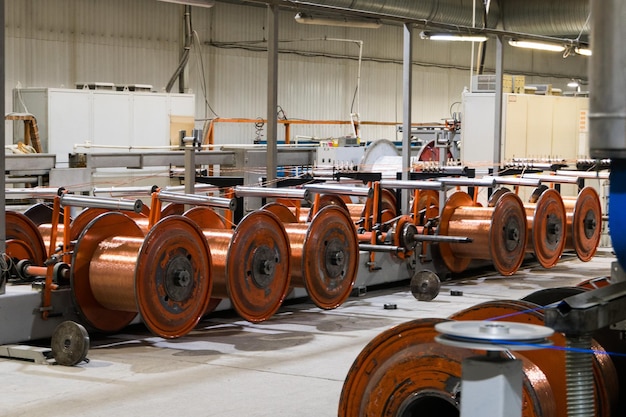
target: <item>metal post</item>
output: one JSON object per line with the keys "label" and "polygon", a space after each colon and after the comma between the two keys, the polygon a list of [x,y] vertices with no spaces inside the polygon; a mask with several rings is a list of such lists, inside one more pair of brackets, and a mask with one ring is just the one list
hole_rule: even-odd
{"label": "metal post", "polygon": [[[402,154],[402,169],[401,180],[409,180],[409,174],[411,154],[411,124],[412,102],[412,36],[413,28],[411,24],[405,23],[403,32],[404,34],[403,46],[404,50],[403,55],[403,123]],[[401,208],[404,213],[408,213],[410,209],[409,198],[409,191],[403,188],[402,193],[402,204]]]}
{"label": "metal post", "polygon": [[493,175],[498,175],[501,163],[502,123],[502,110],[503,88],[503,49],[502,36],[496,36],[496,52],[495,73],[496,77],[495,98],[495,110],[494,143],[493,166]]}
{"label": "metal post", "polygon": [[[4,256],[6,249],[6,234],[5,197],[4,192],[6,183],[4,174],[5,170],[5,146],[6,142],[4,127],[0,131],[0,140],[1,144],[0,171],[3,175],[0,175],[0,189],[3,195],[0,199],[0,212],[2,217],[0,220],[0,256]],[[0,114],[5,114],[5,86],[4,84],[5,76],[5,13],[4,0],[0,0],[0,81],[0,97],[4,98],[0,102]],[[3,273],[0,277],[0,294],[5,294],[6,277]]]}
{"label": "metal post", "polygon": [[277,121],[276,112],[278,105],[278,18],[279,9],[277,5],[268,5],[268,79],[267,102],[267,155],[266,170],[267,186],[275,186],[277,166]]}
{"label": "metal post", "polygon": [[[196,166],[195,162],[196,142],[196,137],[188,137],[183,140],[185,144],[185,150],[184,154],[185,166],[184,178],[185,184],[185,194],[195,194],[195,180]],[[195,129],[194,132],[195,135]]]}

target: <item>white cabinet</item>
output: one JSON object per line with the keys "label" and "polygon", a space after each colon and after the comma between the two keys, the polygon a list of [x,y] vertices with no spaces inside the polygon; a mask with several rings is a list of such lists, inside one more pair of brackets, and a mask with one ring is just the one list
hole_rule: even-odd
{"label": "white cabinet", "polygon": [[[572,160],[588,155],[588,144],[586,122],[588,99],[583,97],[546,96],[523,94],[503,94],[501,161],[506,162],[514,158],[550,158]],[[463,118],[462,123],[461,158],[464,165],[480,167],[488,166],[493,159],[494,144],[495,93],[463,93]]]}
{"label": "white cabinet", "polygon": [[[38,125],[41,144],[44,152],[56,154],[57,168],[67,167],[70,152],[107,152],[122,151],[119,146],[132,151],[132,147],[142,147],[141,151],[148,151],[143,147],[158,147],[169,146],[172,141],[176,144],[177,138],[171,138],[170,120],[172,116],[193,118],[195,114],[195,99],[193,94],[175,94],[123,91],[46,88],[27,88],[13,91],[13,112],[29,112],[35,115]],[[14,143],[23,140],[23,124],[14,122]],[[74,148],[75,144],[91,143],[94,148]]]}

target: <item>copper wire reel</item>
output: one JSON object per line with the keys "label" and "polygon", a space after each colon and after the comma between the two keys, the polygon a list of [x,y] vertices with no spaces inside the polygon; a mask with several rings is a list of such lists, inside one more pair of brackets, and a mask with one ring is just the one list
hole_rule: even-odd
{"label": "copper wire reel", "polygon": [[184,216],[190,219],[200,227],[211,249],[212,260],[211,267],[213,274],[213,299],[228,298],[236,312],[245,320],[255,323],[267,320],[280,308],[290,288],[290,275],[291,263],[289,253],[289,238],[282,223],[276,215],[264,210],[256,210],[245,216],[233,230],[225,226],[224,221],[209,207],[196,207],[186,212]]}
{"label": "copper wire reel", "polygon": [[296,223],[295,216],[288,217],[290,212],[288,208],[279,204],[270,203],[262,208],[275,214],[283,222],[289,238],[291,261],[291,285],[295,287],[305,287],[309,296],[316,306],[323,309],[333,309],[339,307],[349,297],[358,274],[359,249],[357,232],[352,220],[343,209],[337,206],[329,205],[318,211],[311,222],[306,224]]}
{"label": "copper wire reel", "polygon": [[[438,334],[434,325],[447,321],[440,319],[420,319],[401,324],[383,332],[370,341],[353,363],[344,382],[339,404],[338,417],[437,415],[443,417],[458,417],[460,413],[462,362],[466,358],[478,355],[480,351],[441,345],[434,340]],[[523,417],[556,417],[552,392],[545,376],[538,367],[522,357],[524,373],[523,396]]]}
{"label": "copper wire reel", "polygon": [[[537,198],[535,202],[528,203],[524,203],[527,219],[527,233],[526,252],[534,254],[540,265],[545,268],[552,268],[557,264],[562,254],[565,247],[565,242],[566,212],[560,193],[553,189],[547,189]],[[494,205],[500,197],[508,192],[506,188],[500,188],[494,192],[489,202],[490,207]]]}
{"label": "copper wire reel", "polygon": [[515,273],[522,263],[526,248],[527,223],[525,210],[519,197],[513,193],[508,193],[502,196],[496,203],[494,207],[485,207],[477,206],[469,195],[462,191],[457,191],[450,196],[442,212],[439,227],[438,234],[444,236],[462,236],[472,238],[472,243],[439,243],[439,248],[442,259],[447,268],[452,272],[459,273],[465,271],[473,259],[491,261],[500,274],[507,276]]}
{"label": "copper wire reel", "polygon": [[200,230],[193,222],[181,216],[171,216],[158,222],[146,236],[132,218],[117,212],[109,212],[96,217],[82,232],[77,242],[72,260],[71,279],[72,296],[79,313],[86,323],[99,331],[110,332],[118,331],[130,324],[138,312],[149,330],[160,337],[173,338],[184,336],[192,330],[206,311],[210,298],[212,285],[211,258],[209,247]]}
{"label": "copper wire reel", "polygon": [[36,265],[43,265],[47,257],[47,251],[40,232],[35,223],[23,214],[12,211],[5,211],[6,243],[6,254],[11,258],[15,260],[30,260]]}
{"label": "copper wire reel", "polygon": [[577,197],[563,197],[563,200],[567,214],[566,241],[565,250],[574,250],[579,259],[584,262],[590,261],[596,253],[601,238],[602,222],[602,212],[600,200],[598,194],[594,188],[588,186],[583,188],[579,193]]}
{"label": "copper wire reel", "polygon": [[[536,366],[544,374],[553,396],[557,411],[555,415],[561,417],[567,417],[567,388],[564,376],[566,367],[565,352],[558,349],[566,346],[566,340],[564,335],[560,333],[555,333],[549,338],[557,349],[549,350],[528,350],[514,352],[514,356],[518,358],[523,357]],[[538,305],[531,302],[520,300],[499,300],[482,303],[456,313],[448,318],[455,320],[484,320],[495,321],[502,320],[521,323],[540,325],[544,324],[543,313],[538,309]],[[594,361],[594,377],[596,393],[596,412],[598,417],[610,417],[618,401],[618,381],[617,372],[609,356],[595,340],[592,346]],[[540,402],[546,402],[545,398]]]}

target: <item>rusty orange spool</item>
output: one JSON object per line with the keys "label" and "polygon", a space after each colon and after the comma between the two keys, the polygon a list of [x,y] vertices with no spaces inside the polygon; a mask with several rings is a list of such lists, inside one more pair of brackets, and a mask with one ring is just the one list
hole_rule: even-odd
{"label": "rusty orange spool", "polygon": [[439,192],[434,190],[418,190],[417,192],[418,196],[412,200],[411,213],[417,213],[418,217],[416,221],[416,225],[425,225],[430,220],[439,216]]}
{"label": "rusty orange spool", "polygon": [[554,189],[547,189],[532,203],[525,203],[524,207],[526,211],[527,219],[527,244],[526,251],[535,255],[541,266],[545,268],[551,268],[555,266],[560,258],[564,250],[566,241],[565,237],[566,217],[566,213],[564,204],[559,192]]}
{"label": "rusty orange spool", "polygon": [[72,294],[79,313],[89,325],[100,331],[115,332],[128,325],[139,312],[147,328],[156,335],[166,338],[174,338],[183,336],[193,329],[206,310],[210,299],[212,285],[209,248],[199,228],[191,221],[181,216],[171,216],[157,223],[145,237],[143,231],[129,216],[116,212],[109,212],[96,217],[82,232],[77,242],[72,260],[71,280]]}
{"label": "rusty orange spool", "polygon": [[[502,320],[540,325],[544,324],[543,313],[538,310],[538,305],[527,301],[505,300],[485,302],[449,316],[453,320]],[[545,375],[554,397],[558,417],[567,417],[567,388],[564,376],[566,367],[564,350],[528,350],[513,353],[517,357],[524,356],[538,367]],[[604,353],[604,348],[594,341],[592,348],[594,352],[594,377],[596,392],[596,415],[600,417],[610,417],[618,401],[618,381],[617,372],[609,356]],[[566,347],[565,335],[556,332],[550,339],[556,347]]]}
{"label": "rusty orange spool", "polygon": [[11,211],[5,211],[6,242],[6,253],[10,258],[18,260],[28,260],[32,261],[34,265],[43,265],[47,257],[47,252],[45,244],[38,228],[35,223],[23,214]]}
{"label": "rusty orange spool", "polygon": [[494,207],[481,207],[476,205],[468,194],[458,190],[450,196],[442,212],[439,228],[439,234],[443,236],[457,236],[468,237],[472,239],[472,243],[440,243],[439,247],[442,258],[447,268],[452,272],[458,273],[464,271],[474,259],[491,261],[499,272],[503,275],[512,275],[517,271],[523,261],[526,243],[527,220],[523,204],[517,195],[510,193],[503,195],[496,203]]}
{"label": "rusty orange spool", "polygon": [[574,250],[579,259],[584,262],[590,261],[596,253],[601,238],[602,222],[602,212],[600,200],[597,192],[591,187],[585,187],[579,193],[577,197],[563,197],[563,200],[567,214],[566,241],[565,250]]}
{"label": "rusty orange spool", "polygon": [[[439,415],[443,417],[458,417],[460,410],[462,361],[469,357],[479,355],[479,351],[441,345],[433,339],[439,334],[433,327],[444,319],[420,319],[398,325],[376,336],[361,352],[352,365],[344,383],[339,404],[338,417]],[[528,360],[522,357],[524,373],[522,416],[527,417],[556,417],[556,412],[551,388],[543,372]]]}
{"label": "rusty orange spool", "polygon": [[242,219],[234,230],[226,227],[224,221],[212,209],[205,207],[196,207],[186,212],[184,216],[190,219],[200,227],[211,249],[213,278],[214,282],[213,291],[213,298],[228,298],[236,312],[244,319],[255,323],[267,320],[280,308],[290,288],[290,273],[289,238],[281,221],[272,213],[262,210],[251,212]]}
{"label": "rusty orange spool", "polygon": [[289,237],[291,261],[291,286],[305,287],[309,296],[315,305],[323,309],[333,309],[339,307],[349,296],[357,277],[359,253],[358,238],[356,230],[352,220],[343,209],[337,206],[330,205],[320,209],[309,224],[296,224],[294,216],[290,217],[287,213],[291,213],[287,207],[276,204],[268,204],[262,208],[276,214],[285,224],[285,229]]}

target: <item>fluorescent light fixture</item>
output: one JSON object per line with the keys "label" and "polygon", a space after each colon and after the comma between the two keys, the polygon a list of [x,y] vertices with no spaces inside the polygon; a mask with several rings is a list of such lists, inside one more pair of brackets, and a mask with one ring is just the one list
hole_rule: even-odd
{"label": "fluorescent light fixture", "polygon": [[487,40],[487,36],[482,35],[462,34],[458,33],[442,32],[433,32],[423,31],[419,34],[421,39],[430,40],[457,41],[480,42],[484,42]]}
{"label": "fluorescent light fixture", "polygon": [[592,54],[592,50],[588,48],[582,47],[575,47],[574,50],[575,53],[579,55],[587,56],[591,56]]}
{"label": "fluorescent light fixture", "polygon": [[523,48],[540,50],[558,52],[562,52],[565,50],[565,46],[560,44],[535,41],[522,40],[512,39],[508,42],[511,46]]}
{"label": "fluorescent light fixture", "polygon": [[575,80],[571,80],[573,81],[568,82],[567,87],[573,88],[577,88],[579,87],[579,83]]}
{"label": "fluorescent light fixture", "polygon": [[172,3],[187,5],[197,6],[201,7],[205,7],[209,8],[214,6],[215,2],[215,0],[159,0],[157,1]]}
{"label": "fluorescent light fixture", "polygon": [[379,29],[382,25],[382,21],[375,19],[356,19],[339,16],[315,16],[303,13],[297,13],[295,17],[295,22],[302,24],[332,26],[347,27],[371,29]]}

